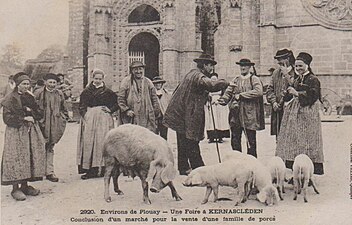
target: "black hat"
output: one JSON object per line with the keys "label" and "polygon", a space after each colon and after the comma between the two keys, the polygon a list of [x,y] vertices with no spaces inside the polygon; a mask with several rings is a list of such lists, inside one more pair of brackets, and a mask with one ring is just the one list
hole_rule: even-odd
{"label": "black hat", "polygon": [[291,53],[292,55],[292,51],[289,50],[285,48],[283,49],[281,49],[277,51],[275,57],[274,55],[274,59],[277,59],[286,58],[290,56]]}
{"label": "black hat", "polygon": [[165,83],[166,81],[159,76],[155,76],[152,81],[154,84],[159,83]]}
{"label": "black hat", "polygon": [[213,58],[211,55],[204,53],[202,53],[199,57],[199,58],[194,59],[194,62],[199,63],[203,63],[207,64],[210,63],[214,65],[218,64],[217,63]]}
{"label": "black hat", "polygon": [[145,67],[145,66],[141,61],[135,60],[137,61],[133,61],[130,65],[130,68]]}
{"label": "black hat", "polygon": [[15,81],[16,86],[18,86],[22,81],[26,80],[30,80],[30,78],[27,74],[23,72],[20,72],[18,73],[13,76],[13,80]]}
{"label": "black hat", "polygon": [[55,74],[51,73],[47,73],[49,74],[44,75],[43,79],[45,80],[52,79],[57,81],[58,83],[60,81],[59,77]]}
{"label": "black hat", "polygon": [[304,52],[300,52],[296,58],[296,60],[300,60],[302,61],[309,66],[312,61],[313,58],[312,57],[309,53]]}
{"label": "black hat", "polygon": [[238,62],[235,63],[239,65],[242,66],[253,66],[256,64],[252,62],[248,59],[244,58],[242,59]]}
{"label": "black hat", "polygon": [[267,71],[272,72],[276,69],[272,67]]}

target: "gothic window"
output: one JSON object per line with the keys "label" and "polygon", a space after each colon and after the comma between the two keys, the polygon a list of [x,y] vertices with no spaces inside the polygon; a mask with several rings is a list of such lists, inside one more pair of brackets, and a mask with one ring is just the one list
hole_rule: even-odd
{"label": "gothic window", "polygon": [[160,21],[160,15],[158,11],[156,9],[149,5],[143,4],[134,9],[130,14],[128,18],[128,22],[131,23],[152,22],[153,21]]}
{"label": "gothic window", "polygon": [[195,12],[196,20],[195,18],[196,22],[196,32],[199,33],[201,32],[200,23],[200,10],[198,6],[197,5]]}

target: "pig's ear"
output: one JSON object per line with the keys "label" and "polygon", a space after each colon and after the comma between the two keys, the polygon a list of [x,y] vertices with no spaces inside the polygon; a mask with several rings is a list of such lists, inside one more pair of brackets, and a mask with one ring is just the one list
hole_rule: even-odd
{"label": "pig's ear", "polygon": [[157,171],[156,166],[157,162],[158,161],[154,160],[150,163],[150,165],[146,181],[148,182],[152,180],[154,177]]}
{"label": "pig's ear", "polygon": [[194,185],[200,185],[204,182],[203,181],[199,173],[194,173],[191,180],[193,186]]}
{"label": "pig's ear", "polygon": [[165,184],[167,184],[175,178],[176,174],[177,173],[175,168],[174,167],[173,163],[169,162],[167,162],[165,168],[162,170],[161,175],[162,182]]}

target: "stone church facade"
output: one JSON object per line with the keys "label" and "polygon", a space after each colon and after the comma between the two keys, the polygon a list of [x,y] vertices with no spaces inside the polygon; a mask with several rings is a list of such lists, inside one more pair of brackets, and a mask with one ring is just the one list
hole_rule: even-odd
{"label": "stone church facade", "polygon": [[178,82],[194,66],[193,60],[203,51],[213,55],[218,64],[215,69],[221,78],[231,79],[240,71],[234,62],[243,57],[249,58],[256,63],[256,69],[265,84],[268,80],[268,68],[275,66],[274,54],[279,48],[291,48],[296,55],[301,51],[309,52],[313,56],[312,69],[319,76],[323,87],[331,89],[342,96],[351,92],[352,88],[352,0],[339,1],[335,0],[127,0],[70,0],[70,28],[68,46],[68,75],[76,84],[77,94],[89,80],[89,75],[94,68],[101,68],[107,73],[106,82],[114,91],[118,91],[120,82],[129,72],[129,63],[136,59],[143,60],[146,65],[146,76],[151,78],[157,75],[163,76],[171,90]]}

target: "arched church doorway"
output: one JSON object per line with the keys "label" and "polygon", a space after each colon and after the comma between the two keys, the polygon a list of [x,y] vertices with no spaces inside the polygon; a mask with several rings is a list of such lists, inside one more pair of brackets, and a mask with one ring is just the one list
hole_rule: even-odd
{"label": "arched church doorway", "polygon": [[146,65],[145,70],[145,76],[151,79],[154,77],[159,75],[159,61],[160,45],[158,39],[152,34],[147,32],[143,32],[134,36],[131,40],[129,44],[129,64],[135,60],[140,60]]}

